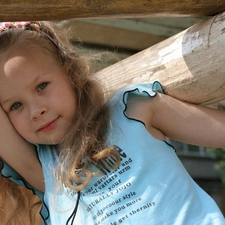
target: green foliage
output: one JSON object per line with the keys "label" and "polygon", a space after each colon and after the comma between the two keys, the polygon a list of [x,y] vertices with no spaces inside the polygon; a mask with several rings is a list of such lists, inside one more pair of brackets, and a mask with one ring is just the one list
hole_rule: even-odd
{"label": "green foliage", "polygon": [[221,177],[224,184],[225,182],[225,149],[221,148],[206,148],[206,152],[210,154],[215,160],[216,161],[215,164],[215,168],[221,175]]}

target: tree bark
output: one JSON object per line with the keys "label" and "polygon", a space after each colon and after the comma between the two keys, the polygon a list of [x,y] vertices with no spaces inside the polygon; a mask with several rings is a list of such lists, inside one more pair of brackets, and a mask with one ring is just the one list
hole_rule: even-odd
{"label": "tree bark", "polygon": [[164,41],[134,55],[119,62],[101,71],[96,74],[97,78],[101,80],[103,84],[108,90],[107,94],[112,94],[120,88],[134,83],[147,82],[151,82],[157,80],[162,84],[166,93],[179,99],[198,104],[202,103],[207,104],[221,100],[225,98],[225,55],[224,51],[225,47],[225,12],[195,25],[188,29]]}
{"label": "tree bark", "polygon": [[206,0],[202,1],[196,0],[186,0],[182,1],[172,0],[165,0],[161,1],[157,0],[105,0],[66,0],[62,1],[48,0],[49,1],[43,0],[36,1],[30,0],[24,0],[10,1],[0,0],[1,12],[0,21],[5,21],[50,20],[62,20],[74,18],[91,18],[114,17],[147,17],[152,16],[156,17],[173,16],[212,16],[224,11],[225,9],[225,1],[219,0]]}

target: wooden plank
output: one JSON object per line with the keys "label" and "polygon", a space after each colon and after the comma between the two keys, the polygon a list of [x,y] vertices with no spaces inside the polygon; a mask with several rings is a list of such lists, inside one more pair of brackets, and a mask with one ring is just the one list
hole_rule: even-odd
{"label": "wooden plank", "polygon": [[[153,23],[149,21],[142,20],[138,18],[139,19],[124,19],[113,18],[109,19],[89,19],[81,20],[84,22],[97,25],[101,25],[106,27],[117,28],[129,31],[138,32],[143,32],[143,33],[155,35],[165,37],[169,37],[178,33],[184,30],[183,28],[181,31],[181,29],[174,26],[174,27],[168,25],[166,26]],[[190,27],[191,26],[187,26],[185,29]],[[74,21],[76,20],[71,20]]]}
{"label": "wooden plank", "polygon": [[97,78],[101,79],[102,83],[108,90],[107,94],[111,94],[123,86],[141,82],[149,82],[157,80],[161,82],[164,87],[166,93],[182,100],[191,102],[208,104],[225,98],[225,68],[224,64],[225,60],[225,56],[224,52],[225,46],[225,12],[224,12],[192,27],[164,41],[121,61],[101,71],[96,74]]}
{"label": "wooden plank", "polygon": [[173,33],[175,33],[177,31],[172,28],[180,29],[179,33],[180,32],[183,31],[183,30],[188,28],[207,19],[207,17],[164,17],[160,18],[156,17],[157,18],[138,18],[137,20],[141,22],[141,23],[145,23],[150,24],[161,27],[168,30],[168,32],[163,31],[164,33],[168,33],[171,37],[171,33],[170,29],[172,29],[172,34]]}
{"label": "wooden plank", "polygon": [[63,27],[68,28],[73,35],[73,40],[81,39],[83,43],[104,46],[111,46],[116,49],[120,48],[124,49],[128,49],[133,51],[140,51],[160,42],[171,36],[176,34],[203,20],[203,18],[196,18],[184,17],[182,18],[131,18],[121,19],[117,18],[103,19],[74,19],[62,21]]}
{"label": "wooden plank", "polygon": [[63,27],[68,27],[73,34],[73,40],[80,40],[84,43],[92,44],[96,45],[113,47],[115,49],[121,48],[124,49],[128,49],[136,52],[147,48],[148,47],[158,43],[166,39],[165,38],[141,32],[137,32],[135,31],[118,28],[116,27],[104,26],[97,24],[87,23],[83,21],[78,21],[70,20],[63,23]]}
{"label": "wooden plank", "polygon": [[169,16],[209,16],[217,14],[225,10],[225,1],[219,0],[206,0],[202,1],[196,0],[186,0],[182,1],[172,0],[165,0],[161,1],[157,0],[106,0],[66,0],[62,1],[50,0],[41,0],[37,1],[29,0],[24,0],[10,1],[0,0],[1,10],[0,21],[43,20],[63,20],[73,18],[91,18],[114,17],[147,17],[152,16],[156,17]]}

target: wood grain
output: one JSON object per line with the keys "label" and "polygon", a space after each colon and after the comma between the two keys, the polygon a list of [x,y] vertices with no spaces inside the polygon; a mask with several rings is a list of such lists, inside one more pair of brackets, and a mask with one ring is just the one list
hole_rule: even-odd
{"label": "wood grain", "polygon": [[186,0],[182,1],[172,0],[165,0],[161,1],[157,0],[95,0],[66,0],[62,1],[56,0],[41,0],[37,1],[29,0],[22,0],[10,1],[0,0],[1,11],[0,16],[0,21],[4,22],[5,21],[50,20],[63,20],[73,18],[91,18],[114,17],[147,17],[152,16],[156,17],[171,16],[210,16],[215,15],[225,10],[225,1],[219,0],[206,0],[202,1],[196,0]]}
{"label": "wood grain", "polygon": [[96,74],[97,78],[101,80],[103,85],[107,88],[109,95],[113,93],[124,86],[136,83],[145,82],[151,82],[157,80],[161,82],[166,93],[184,101],[201,104],[207,104],[221,100],[225,98],[225,66],[224,68],[225,56],[224,52],[225,46],[225,12],[200,23],[178,34],[117,63],[101,71]]}

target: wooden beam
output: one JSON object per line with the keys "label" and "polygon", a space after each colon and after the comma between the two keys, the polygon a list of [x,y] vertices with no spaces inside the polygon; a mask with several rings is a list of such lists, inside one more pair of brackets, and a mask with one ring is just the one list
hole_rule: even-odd
{"label": "wooden beam", "polygon": [[182,100],[195,103],[201,103],[208,104],[225,98],[225,56],[224,52],[225,46],[225,12],[198,24],[168,39],[117,63],[101,71],[96,74],[97,78],[101,80],[103,84],[108,90],[108,94],[113,93],[123,86],[141,82],[149,82],[157,80],[161,82],[164,87],[166,93]]}
{"label": "wooden beam", "polygon": [[176,34],[192,26],[193,25],[202,21],[207,18],[195,18],[191,17],[173,18],[130,18],[122,19],[118,18],[100,19],[76,19],[66,20],[61,22],[62,26],[69,29],[71,34],[73,34],[72,39],[75,40],[82,40],[83,43],[88,44],[96,45],[113,47],[115,49],[125,49],[135,51],[140,51],[160,42],[171,36]]}
{"label": "wooden beam", "polygon": [[144,17],[155,16],[159,17],[166,16],[211,16],[219,13],[225,10],[225,1],[219,0],[206,0],[202,1],[196,0],[186,0],[182,1],[172,0],[165,0],[161,1],[157,0],[106,0],[67,0],[63,1],[47,0],[49,1],[43,0],[36,1],[30,0],[24,0],[10,1],[0,0],[1,12],[0,21],[4,21],[41,20],[63,20],[73,18],[90,18],[113,17]]}
{"label": "wooden beam", "polygon": [[166,39],[165,38],[141,32],[138,32],[130,30],[123,29],[115,27],[106,26],[97,24],[87,23],[84,21],[79,21],[69,20],[62,24],[65,28],[69,27],[71,33],[73,33],[73,41],[80,40],[84,43],[112,47],[116,49],[119,48],[132,50],[137,52],[147,48],[148,47],[158,43]]}
{"label": "wooden beam", "polygon": [[168,38],[169,37],[178,33],[190,27],[195,24],[207,19],[206,17],[197,18],[189,17],[183,17],[179,18],[175,17],[171,18],[172,17],[166,17],[168,18],[162,17],[164,18],[125,18],[121,19],[121,18],[98,19],[77,19],[69,20],[67,21],[73,22],[80,21],[89,24],[99,25],[107,27],[116,28],[125,30],[129,31],[138,32],[164,37]]}

